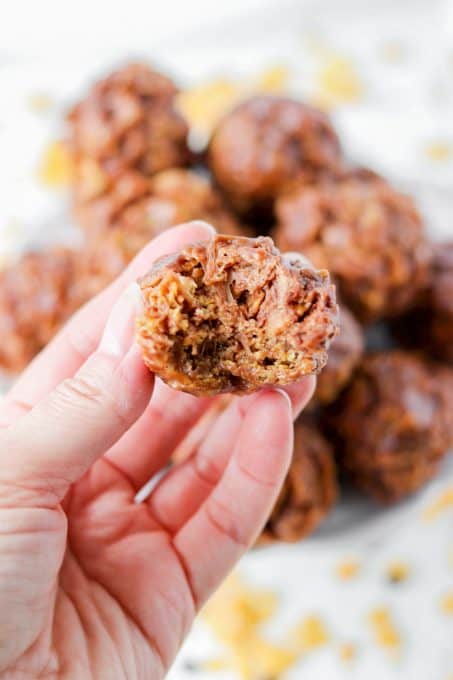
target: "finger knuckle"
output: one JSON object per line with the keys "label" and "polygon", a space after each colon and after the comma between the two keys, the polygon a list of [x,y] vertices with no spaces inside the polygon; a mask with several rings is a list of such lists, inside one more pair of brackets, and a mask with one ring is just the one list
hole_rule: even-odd
{"label": "finger knuckle", "polygon": [[247,549],[249,546],[249,541],[245,534],[244,525],[233,509],[232,506],[228,507],[220,502],[212,495],[205,507],[206,515],[208,520],[215,530],[220,533],[241,549]]}

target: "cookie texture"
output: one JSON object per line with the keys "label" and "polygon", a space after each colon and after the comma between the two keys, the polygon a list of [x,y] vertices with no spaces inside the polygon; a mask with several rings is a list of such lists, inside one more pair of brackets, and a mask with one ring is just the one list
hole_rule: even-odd
{"label": "cookie texture", "polygon": [[425,483],[434,476],[451,443],[451,377],[441,368],[407,352],[397,350],[386,353],[381,352],[366,357],[358,369],[352,382],[338,402],[331,407],[330,422],[339,440],[339,459],[342,469],[346,471],[356,485],[382,502],[394,502],[416,491]]}
{"label": "cookie texture", "polygon": [[243,102],[223,119],[214,132],[209,146],[208,163],[217,182],[236,209],[244,212],[258,206],[270,204],[287,185],[297,180],[304,181],[325,173],[336,170],[340,164],[341,156],[339,141],[326,115],[319,111],[301,102],[282,97],[268,96],[257,96]]}
{"label": "cookie texture", "polygon": [[277,225],[274,236],[279,249],[303,252],[316,266],[328,268],[333,278],[337,281],[342,298],[360,320],[367,322],[400,314],[412,305],[427,282],[430,257],[430,250],[425,239],[422,220],[410,198],[396,191],[388,183],[374,175],[361,172],[349,174],[340,181],[327,181],[309,186],[302,185],[279,197],[276,204]]}
{"label": "cookie texture", "polygon": [[249,393],[267,385],[285,385],[309,374],[318,373],[326,362],[328,348],[337,331],[337,308],[334,288],[326,271],[317,271],[302,259],[282,256],[269,238],[228,237],[219,235],[209,241],[197,243],[156,262],[150,272],[140,280],[145,312],[137,320],[138,341],[142,348],[145,364],[172,387],[197,395],[206,395],[226,392]]}

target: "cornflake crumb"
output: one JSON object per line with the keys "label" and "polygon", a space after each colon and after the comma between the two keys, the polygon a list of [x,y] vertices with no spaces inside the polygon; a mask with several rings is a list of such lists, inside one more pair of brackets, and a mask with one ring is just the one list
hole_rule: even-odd
{"label": "cornflake crumb", "polygon": [[440,141],[441,140],[431,142],[425,145],[425,154],[430,160],[438,162],[444,162],[450,160],[453,156],[453,145],[448,142]]}
{"label": "cornflake crumb", "polygon": [[400,583],[404,581],[409,577],[410,573],[410,568],[408,564],[401,561],[394,561],[388,564],[386,571],[386,574],[388,581],[395,584]]}
{"label": "cornflake crumb", "polygon": [[377,607],[372,609],[368,617],[368,621],[370,625],[376,644],[392,652],[398,651],[401,647],[402,642],[401,637],[392,619],[391,613],[387,607]]}
{"label": "cornflake crumb", "polygon": [[278,93],[283,92],[288,83],[289,77],[289,71],[284,65],[276,65],[269,68],[262,72],[257,79],[257,90],[262,93]]}
{"label": "cornflake crumb", "polygon": [[48,112],[52,109],[54,105],[54,101],[51,96],[43,92],[35,92],[30,95],[27,100],[27,105],[28,109],[34,113],[39,114],[44,114]]}
{"label": "cornflake crumb", "polygon": [[449,615],[453,615],[453,590],[451,590],[447,592],[441,597],[441,609],[443,613]]}
{"label": "cornflake crumb", "polygon": [[453,508],[453,485],[443,490],[439,496],[429,505],[425,509],[422,516],[424,521],[429,522],[434,520],[445,511]]}
{"label": "cornflake crumb", "polygon": [[243,88],[238,84],[226,78],[219,78],[185,91],[179,94],[176,99],[177,106],[181,112],[188,120],[191,126],[205,133],[210,133],[222,116],[238,102],[243,92]]}
{"label": "cornflake crumb", "polygon": [[216,658],[197,664],[198,668],[205,670],[218,670],[229,669],[235,671],[242,680],[261,680],[265,678],[277,678],[297,661],[297,653],[289,647],[272,642],[264,638],[260,631],[260,626],[274,614],[277,606],[277,599],[274,593],[266,590],[250,588],[233,575],[226,582],[204,609],[204,619],[226,650],[225,658]]}
{"label": "cornflake crumb", "polygon": [[353,579],[357,577],[360,571],[360,564],[357,560],[351,559],[347,559],[342,561],[337,564],[335,569],[335,573],[338,578],[343,581],[348,581]]}
{"label": "cornflake crumb", "polygon": [[341,660],[346,663],[350,663],[356,659],[357,653],[357,646],[353,643],[349,642],[345,642],[340,645],[339,650],[339,655]]}
{"label": "cornflake crumb", "polygon": [[325,625],[321,618],[315,615],[308,616],[300,622],[293,631],[291,637],[294,647],[301,652],[305,652],[313,650],[323,646],[329,641],[329,634]]}
{"label": "cornflake crumb", "polygon": [[363,87],[353,62],[349,59],[335,53],[331,53],[324,57],[318,73],[318,83],[316,101],[328,108],[336,105],[357,102],[363,96]]}
{"label": "cornflake crumb", "polygon": [[61,141],[54,141],[49,144],[45,150],[40,165],[38,174],[41,182],[48,187],[57,188],[68,185],[72,181],[73,173],[73,166],[70,155],[64,145]]}

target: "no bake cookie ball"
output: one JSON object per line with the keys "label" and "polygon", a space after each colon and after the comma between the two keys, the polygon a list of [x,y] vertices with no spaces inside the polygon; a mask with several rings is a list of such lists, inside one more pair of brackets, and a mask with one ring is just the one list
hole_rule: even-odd
{"label": "no bake cookie ball", "polygon": [[137,173],[146,177],[167,168],[186,165],[190,158],[187,142],[188,126],[176,109],[174,102],[177,89],[170,79],[142,64],[129,64],[96,83],[85,98],[72,108],[68,116],[68,128],[67,145],[74,162],[74,199],[76,207],[109,192],[113,181],[119,182],[125,175]]}
{"label": "no bake cookie ball", "polygon": [[370,174],[358,173],[347,176],[339,182],[326,181],[310,186],[302,185],[283,195],[276,202],[277,227],[275,233],[276,244],[283,250],[301,251],[311,259],[316,266],[328,268],[332,276],[338,283],[342,298],[360,320],[367,322],[401,313],[412,305],[427,279],[430,251],[425,240],[422,221],[411,199],[395,190],[385,181]]}
{"label": "no bake cookie ball", "polygon": [[257,96],[245,101],[224,117],[214,132],[208,149],[208,163],[218,184],[238,211],[246,212],[258,206],[269,206],[286,185],[298,179],[302,181],[337,169],[340,163],[341,155],[339,141],[326,115],[319,111],[299,101],[273,96]]}
{"label": "no bake cookie ball", "polygon": [[293,457],[289,471],[275,506],[257,543],[264,544],[276,541],[295,542],[312,533],[332,509],[338,495],[335,464],[332,447],[315,424],[306,418],[299,418],[295,425]]}
{"label": "no bake cookie ball", "polygon": [[139,281],[145,309],[137,321],[138,341],[142,348],[146,365],[172,387],[196,395],[211,395],[224,392],[248,393],[267,385],[284,385],[310,374],[319,372],[326,362],[328,348],[337,331],[337,308],[334,288],[326,271],[317,271],[300,258],[285,258],[274,246],[271,239],[264,237],[256,238],[217,236],[209,241],[196,243],[175,254],[159,259],[148,274]]}
{"label": "no bake cookie ball", "polygon": [[76,253],[69,249],[55,247],[43,252],[29,252],[0,273],[0,368],[6,372],[16,373],[23,369],[31,360],[49,341],[77,306],[74,301],[73,290],[78,258]]}
{"label": "no bake cookie ball", "polygon": [[352,382],[338,402],[331,407],[330,422],[339,440],[339,459],[341,466],[348,474],[356,485],[380,501],[390,503],[398,500],[416,491],[434,475],[451,442],[450,408],[448,403],[451,386],[447,386],[437,367],[412,354],[399,350],[378,353],[367,356],[358,369]]}

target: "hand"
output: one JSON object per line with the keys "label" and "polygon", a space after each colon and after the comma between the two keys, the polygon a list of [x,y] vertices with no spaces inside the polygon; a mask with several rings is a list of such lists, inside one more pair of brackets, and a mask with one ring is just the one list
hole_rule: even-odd
{"label": "hand", "polygon": [[157,257],[198,239],[212,237],[212,229],[203,223],[191,223],[166,232],[147,246],[117,281],[79,312],[23,374],[0,407],[0,679],[15,680],[70,678],[78,680],[163,678],[200,608],[247,548],[254,542],[274,503],[288,467],[292,448],[292,419],[310,398],[315,382],[310,377],[284,391],[269,389],[241,399],[235,398],[213,422],[191,456],[171,469],[142,503],[134,502],[138,490],[161,469],[212,402],[173,391],[154,379],[145,367],[133,339],[134,319],[139,303],[138,287],[132,283]]}

